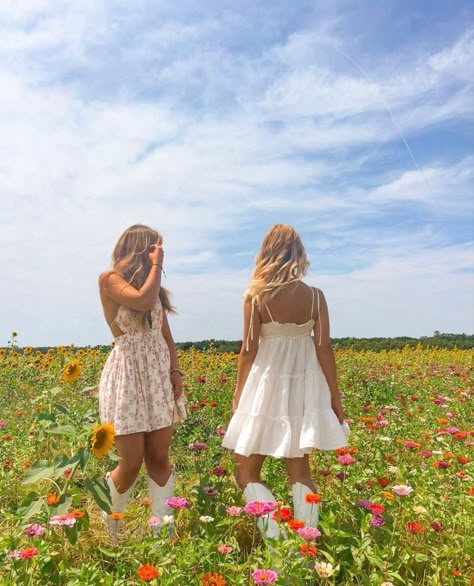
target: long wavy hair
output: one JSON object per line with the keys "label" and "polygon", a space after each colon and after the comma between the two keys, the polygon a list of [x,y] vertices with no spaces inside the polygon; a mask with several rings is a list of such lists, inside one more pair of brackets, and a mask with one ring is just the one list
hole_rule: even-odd
{"label": "long wavy hair", "polygon": [[[151,269],[152,263],[149,257],[152,245],[162,241],[162,236],[156,231],[146,226],[137,224],[132,226],[125,230],[119,238],[114,248],[112,255],[112,268],[103,274],[104,276],[109,274],[116,273],[120,275],[132,286],[138,290],[142,287],[147,279]],[[175,309],[171,304],[169,291],[160,286],[159,296],[164,310],[169,313],[175,313]],[[144,318],[148,318],[151,312],[144,312]]]}
{"label": "long wavy hair", "polygon": [[290,226],[282,224],[272,226],[265,236],[261,247],[255,259],[255,266],[247,289],[244,295],[245,299],[259,305],[265,303],[275,296],[282,287],[292,282],[296,282],[306,275],[309,263],[303,244],[296,230]]}

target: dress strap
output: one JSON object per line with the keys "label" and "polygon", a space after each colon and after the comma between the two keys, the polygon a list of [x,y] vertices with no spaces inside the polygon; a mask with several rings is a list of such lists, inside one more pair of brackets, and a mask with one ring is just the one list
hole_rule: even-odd
{"label": "dress strap", "polygon": [[[320,289],[316,288],[317,298],[317,305],[318,313],[317,318],[319,321],[319,338],[318,345],[321,346],[322,338],[322,329],[320,315],[320,301],[319,290]],[[313,301],[314,299],[314,291],[313,293]]]}
{"label": "dress strap", "polygon": [[311,287],[312,295],[312,303],[311,307],[310,320],[313,318],[314,306],[314,289],[315,288]]}
{"label": "dress strap", "polygon": [[249,349],[249,344],[250,340],[253,340],[254,329],[253,326],[254,316],[255,304],[255,300],[252,300],[252,302],[250,320],[247,336],[246,343],[246,350],[248,353]]}
{"label": "dress strap", "polygon": [[272,315],[269,309],[267,304],[265,304],[265,307],[270,317],[272,323],[273,322],[274,322],[273,316]]}

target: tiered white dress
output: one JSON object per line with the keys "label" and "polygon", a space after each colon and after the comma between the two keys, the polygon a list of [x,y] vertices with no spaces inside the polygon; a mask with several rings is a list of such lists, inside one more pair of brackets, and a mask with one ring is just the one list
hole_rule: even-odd
{"label": "tiered white dress", "polygon": [[[280,458],[290,458],[301,457],[315,449],[332,450],[347,445],[346,433],[331,407],[331,397],[328,385],[318,360],[312,335],[315,322],[313,318],[303,324],[274,322],[270,312],[272,322],[262,324],[258,349],[256,357],[242,392],[238,407],[230,422],[222,444],[236,453],[246,456],[253,454],[269,455]],[[317,292],[319,319],[319,291]]]}
{"label": "tiered white dress", "polygon": [[143,314],[121,305],[113,321],[124,334],[115,338],[115,345],[104,366],[99,385],[99,414],[102,423],[113,423],[117,436],[140,432],[149,432],[169,426],[174,422],[186,418],[185,400],[183,394],[175,403],[170,376],[170,359],[169,350],[162,333],[163,309],[159,296],[151,312],[151,325],[143,318]]}

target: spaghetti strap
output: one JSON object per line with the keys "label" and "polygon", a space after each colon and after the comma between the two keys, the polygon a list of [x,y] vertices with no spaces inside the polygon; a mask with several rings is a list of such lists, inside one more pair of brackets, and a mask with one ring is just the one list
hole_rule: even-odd
{"label": "spaghetti strap", "polygon": [[265,307],[270,317],[272,324],[274,321],[273,317],[269,309],[267,304],[265,304]]}
{"label": "spaghetti strap", "polygon": [[311,307],[310,320],[313,319],[314,305],[314,289],[315,288],[311,287],[312,295],[312,303]]}
{"label": "spaghetti strap", "polygon": [[321,346],[322,338],[322,329],[320,315],[320,301],[319,290],[320,289],[316,288],[317,296],[317,304],[318,314],[317,318],[319,321],[319,338],[318,345]]}
{"label": "spaghetti strap", "polygon": [[249,341],[254,339],[253,338],[254,331],[253,324],[254,318],[255,300],[252,300],[252,302],[250,320],[249,326],[247,334],[246,345],[246,350],[248,353],[249,349]]}

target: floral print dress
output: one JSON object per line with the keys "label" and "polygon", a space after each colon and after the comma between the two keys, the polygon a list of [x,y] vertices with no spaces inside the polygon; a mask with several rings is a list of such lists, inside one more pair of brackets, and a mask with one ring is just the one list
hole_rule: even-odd
{"label": "floral print dress", "polygon": [[115,338],[115,345],[104,366],[99,385],[99,414],[102,423],[113,423],[117,436],[141,432],[149,432],[170,426],[172,423],[186,418],[185,400],[183,394],[175,403],[170,376],[170,359],[169,350],[162,334],[163,310],[159,296],[151,312],[151,324],[144,318],[144,314],[124,306],[120,306],[114,321],[124,334]]}

